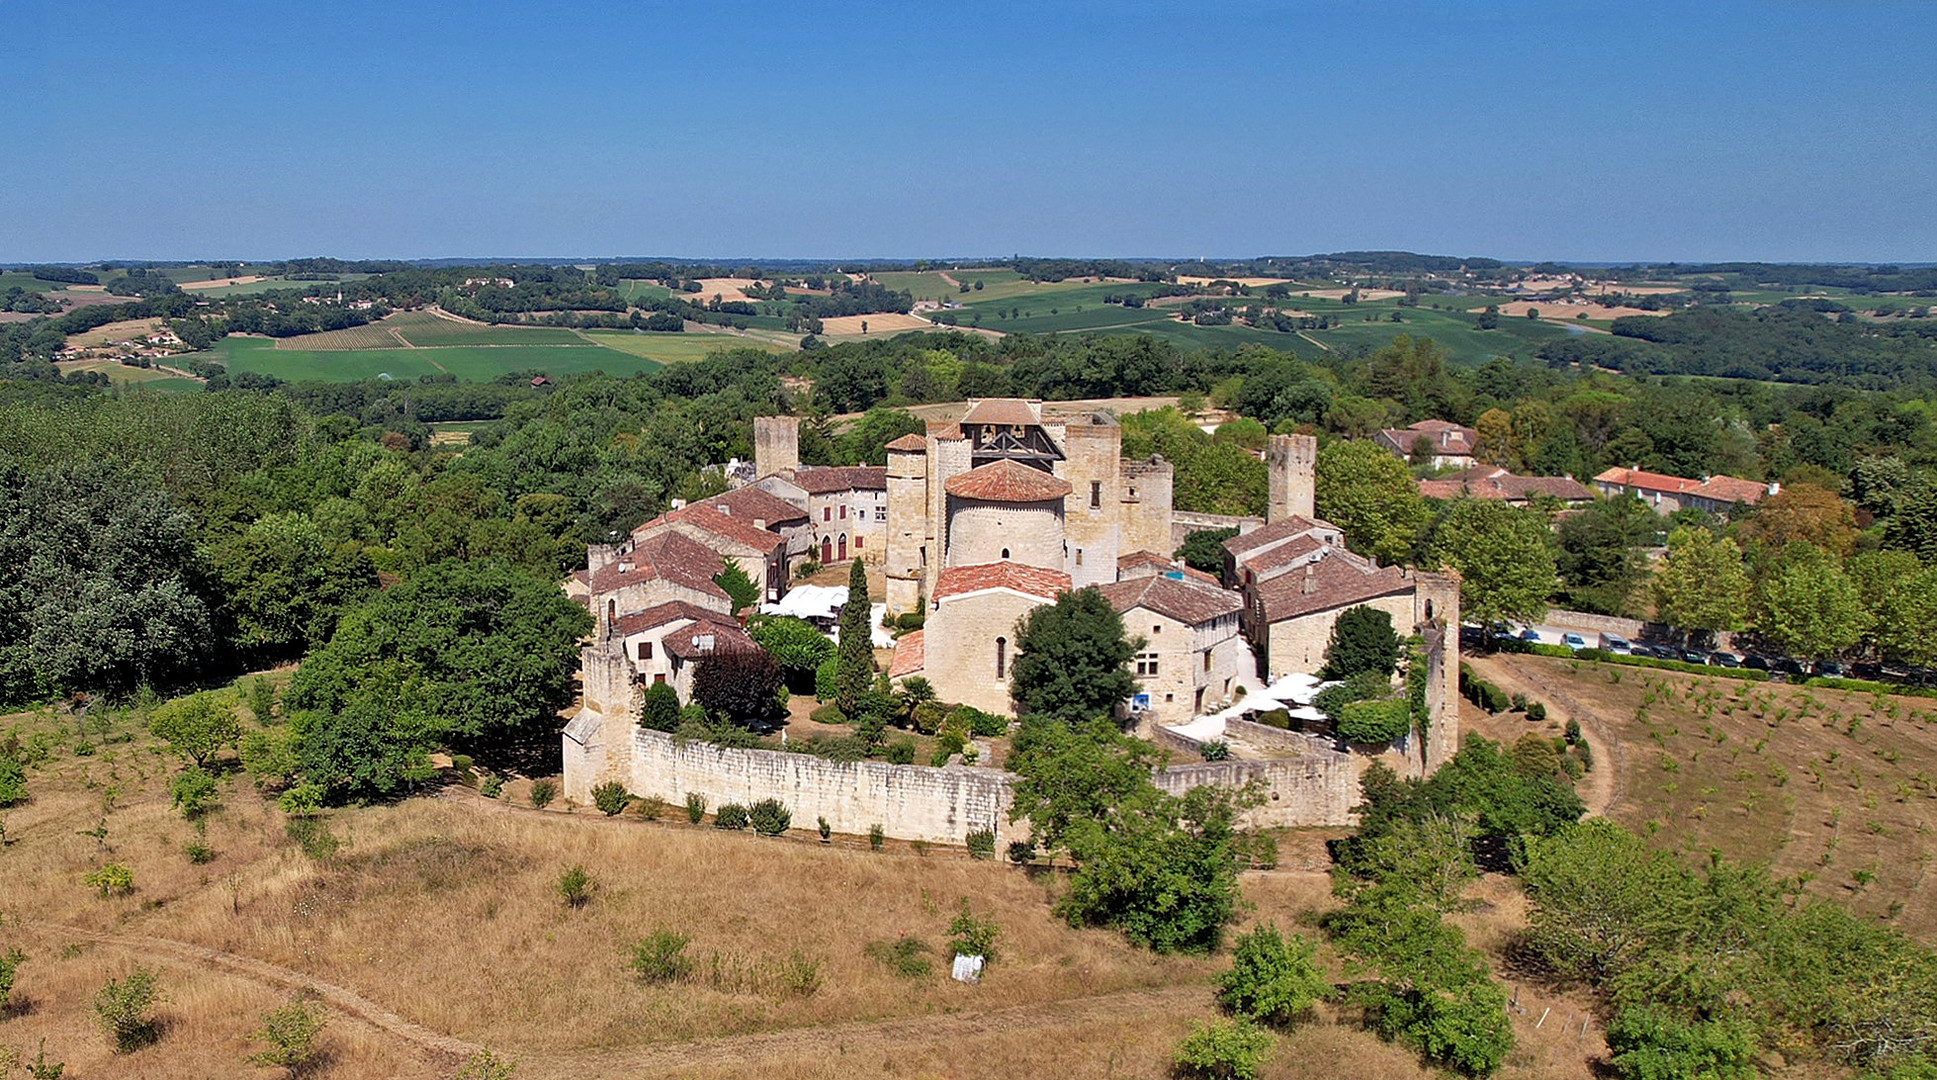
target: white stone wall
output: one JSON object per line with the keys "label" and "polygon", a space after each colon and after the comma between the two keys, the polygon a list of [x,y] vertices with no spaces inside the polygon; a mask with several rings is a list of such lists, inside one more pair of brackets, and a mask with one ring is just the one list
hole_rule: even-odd
{"label": "white stone wall", "polygon": [[[1333,626],[1344,608],[1336,608],[1270,624],[1266,646],[1266,662],[1270,679],[1274,680],[1288,674],[1315,672],[1322,666]],[[1351,606],[1365,606],[1386,612],[1391,616],[1394,629],[1402,639],[1412,633],[1415,623],[1415,600],[1411,592],[1375,598]]]}

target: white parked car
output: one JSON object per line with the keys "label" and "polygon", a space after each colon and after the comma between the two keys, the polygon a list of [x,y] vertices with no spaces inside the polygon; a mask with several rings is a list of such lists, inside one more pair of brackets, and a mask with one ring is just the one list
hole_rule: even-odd
{"label": "white parked car", "polygon": [[1581,651],[1588,647],[1586,642],[1580,634],[1569,632],[1562,635],[1562,644],[1575,651]]}
{"label": "white parked car", "polygon": [[1617,654],[1630,654],[1632,650],[1631,642],[1617,634],[1603,632],[1599,636],[1600,647],[1609,652]]}

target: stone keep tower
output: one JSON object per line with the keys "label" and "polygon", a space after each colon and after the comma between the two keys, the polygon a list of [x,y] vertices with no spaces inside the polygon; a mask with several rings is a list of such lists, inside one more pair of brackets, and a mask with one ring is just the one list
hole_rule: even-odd
{"label": "stone keep tower", "polygon": [[798,434],[799,418],[788,416],[767,416],[754,418],[755,473],[757,479],[783,472],[790,480],[799,467]]}
{"label": "stone keep tower", "polygon": [[1112,419],[1109,423],[1070,422],[1063,435],[1066,458],[1059,471],[1072,490],[1065,500],[1064,528],[1068,552],[1066,568],[1076,587],[1114,582],[1120,549],[1123,492],[1120,484],[1121,430]]}
{"label": "stone keep tower", "polygon": [[888,520],[885,561],[887,612],[895,615],[915,610],[921,602],[927,547],[930,540],[928,524],[927,441],[923,436],[909,435],[888,444],[887,481]]}
{"label": "stone keep tower", "polygon": [[1315,466],[1317,443],[1315,436],[1301,435],[1271,435],[1266,452],[1266,462],[1269,480],[1269,496],[1267,522],[1276,522],[1294,516],[1310,519],[1315,518]]}

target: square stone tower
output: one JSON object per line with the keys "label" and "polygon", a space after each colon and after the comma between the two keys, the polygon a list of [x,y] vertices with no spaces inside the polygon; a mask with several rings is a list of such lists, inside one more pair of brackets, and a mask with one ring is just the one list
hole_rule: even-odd
{"label": "square stone tower", "polygon": [[1294,516],[1310,519],[1315,518],[1315,467],[1317,444],[1316,436],[1302,435],[1271,435],[1266,452],[1269,489],[1267,523],[1276,522]]}
{"label": "square stone tower", "polygon": [[1068,551],[1066,568],[1076,587],[1113,582],[1116,578],[1116,562],[1121,553],[1123,490],[1121,484],[1121,428],[1107,415],[1088,422],[1068,423],[1062,441],[1067,456],[1058,471],[1072,488],[1065,501],[1065,537]]}
{"label": "square stone tower", "polygon": [[755,473],[757,479],[783,473],[789,480],[799,469],[798,433],[799,419],[791,416],[766,416],[754,418]]}
{"label": "square stone tower", "polygon": [[898,615],[916,609],[921,601],[930,537],[928,513],[928,440],[922,435],[907,435],[890,443],[887,448],[887,485],[888,521],[885,560],[887,612]]}

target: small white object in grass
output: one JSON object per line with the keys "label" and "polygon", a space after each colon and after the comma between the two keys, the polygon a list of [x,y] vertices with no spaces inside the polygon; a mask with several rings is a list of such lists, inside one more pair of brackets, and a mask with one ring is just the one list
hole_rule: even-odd
{"label": "small white object in grass", "polygon": [[985,963],[983,956],[966,956],[957,953],[952,962],[951,976],[954,980],[967,983],[978,983]]}

